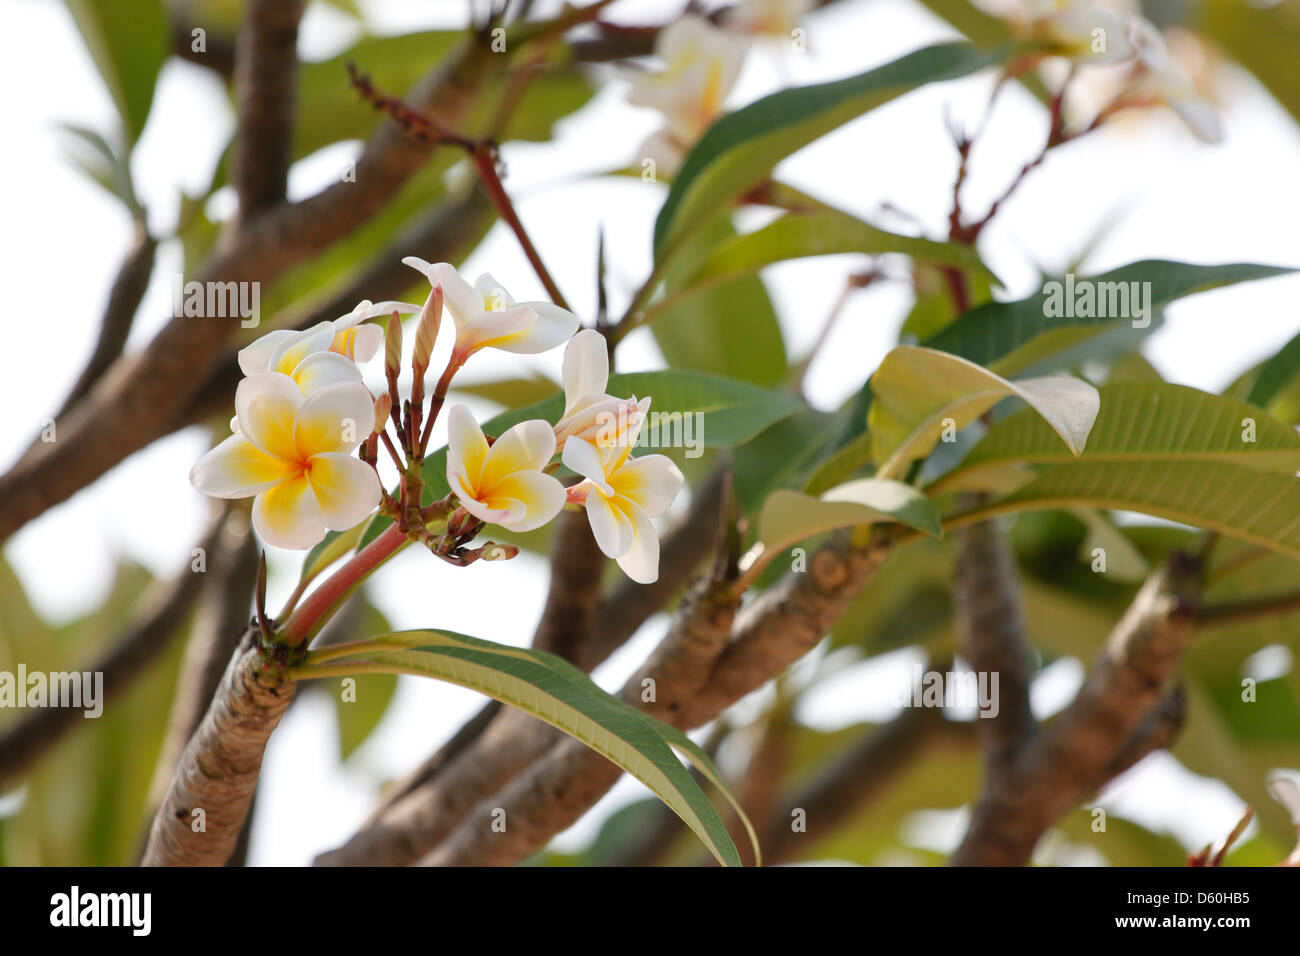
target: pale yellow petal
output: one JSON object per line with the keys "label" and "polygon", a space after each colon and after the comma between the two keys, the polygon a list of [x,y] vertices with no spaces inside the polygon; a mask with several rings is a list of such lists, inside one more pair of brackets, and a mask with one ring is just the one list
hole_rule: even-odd
{"label": "pale yellow petal", "polygon": [[359,382],[344,382],[325,386],[312,394],[305,400],[298,414],[294,432],[294,441],[299,455],[304,460],[313,455],[329,452],[348,452],[366,439],[375,429],[374,400],[367,388]]}
{"label": "pale yellow petal", "polygon": [[341,531],[354,527],[367,517],[380,502],[380,487],[377,475],[371,466],[357,458],[337,452],[314,455],[309,461],[307,475],[327,529]]}
{"label": "pale yellow petal", "polygon": [[189,476],[191,484],[200,492],[217,498],[239,498],[252,496],[266,490],[287,477],[292,471],[291,465],[260,450],[243,435],[238,433],[230,436],[202,456],[193,467]]}
{"label": "pale yellow petal", "polygon": [[241,381],[237,387],[235,403],[236,415],[242,433],[261,449],[269,454],[287,461],[297,461],[298,457],[293,438],[294,421],[304,400],[297,383],[289,376],[272,372],[251,376]]}
{"label": "pale yellow petal", "polygon": [[302,550],[312,547],[324,537],[326,530],[320,508],[305,474],[281,482],[255,499],[252,511],[253,525],[259,535],[266,543],[279,548]]}

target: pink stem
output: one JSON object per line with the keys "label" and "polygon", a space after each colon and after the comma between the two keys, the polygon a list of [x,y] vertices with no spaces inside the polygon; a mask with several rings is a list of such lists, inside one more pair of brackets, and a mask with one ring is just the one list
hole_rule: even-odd
{"label": "pink stem", "polygon": [[366,577],[408,542],[407,534],[394,524],[368,545],[356,554],[312,592],[278,632],[280,639],[289,646],[297,646],[314,635],[348,596]]}

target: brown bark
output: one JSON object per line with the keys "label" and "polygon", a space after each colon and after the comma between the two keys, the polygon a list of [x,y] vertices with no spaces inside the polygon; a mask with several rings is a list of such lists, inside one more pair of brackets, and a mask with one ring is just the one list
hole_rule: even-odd
{"label": "brown bark", "polygon": [[1177,731],[1179,703],[1174,690],[1182,657],[1193,637],[1202,578],[1199,562],[1177,553],[1148,579],[1111,635],[1082,689],[1068,708],[1027,744],[997,773],[988,777],[967,834],[951,860],[954,865],[1022,865],[1028,862],[1038,839],[1057,819],[1151,749],[1168,742]]}
{"label": "brown bark", "polygon": [[169,789],[154,819],[143,862],[147,866],[224,866],[236,848],[254,796],[267,741],[293,699],[296,685],[285,676],[283,665],[268,661],[255,628],[248,628],[231,659],[210,708],[184,752]]}

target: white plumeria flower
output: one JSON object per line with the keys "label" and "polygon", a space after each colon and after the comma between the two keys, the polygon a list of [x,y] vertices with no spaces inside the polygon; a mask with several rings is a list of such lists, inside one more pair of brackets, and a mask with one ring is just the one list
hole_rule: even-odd
{"label": "white plumeria flower", "polygon": [[556,516],[565,503],[565,490],[558,480],[542,471],[555,453],[555,439],[551,426],[543,420],[530,420],[514,425],[490,445],[466,406],[457,404],[450,407],[448,413],[447,482],[464,509],[480,520],[517,532],[529,531],[544,525]]}
{"label": "white plumeria flower", "polygon": [[579,332],[568,341],[563,358],[562,377],[566,403],[563,414],[555,426],[557,450],[561,450],[569,438],[576,437],[594,443],[610,421],[629,421],[639,408],[635,398],[621,399],[606,394],[610,369],[605,337],[593,330],[587,329]]}
{"label": "white plumeria flower", "polygon": [[658,536],[651,519],[663,513],[673,501],[684,483],[684,475],[667,456],[656,454],[632,459],[631,452],[645,416],[642,412],[616,445],[604,449],[579,438],[570,438],[563,452],[563,463],[586,480],[569,491],[569,499],[584,504],[595,540],[603,553],[616,560],[622,570],[635,582],[647,584],[657,580],[660,548]]}
{"label": "white plumeria flower", "polygon": [[1117,11],[1082,0],[1031,0],[1028,6],[1029,31],[1032,36],[1056,44],[1060,54],[1074,60],[1093,63],[1112,62],[1131,57],[1135,51],[1130,35],[1131,18]]}
{"label": "white plumeria flower", "polygon": [[253,375],[240,382],[236,395],[236,411],[242,429],[203,455],[190,472],[190,481],[197,490],[217,498],[255,497],[251,518],[256,531],[269,545],[289,549],[309,549],[324,537],[326,530],[347,530],[366,518],[380,501],[380,485],[374,469],[349,453],[374,430],[374,399],[360,382],[338,382],[319,388],[306,398],[297,383],[287,375],[273,372]]}
{"label": "white plumeria flower", "polygon": [[668,140],[679,149],[689,148],[722,113],[724,104],[739,75],[746,49],[743,42],[719,29],[703,18],[688,14],[660,32],[654,48],[667,67],[662,72],[629,74],[629,101],[635,105],[655,108],[666,116]]}
{"label": "white plumeria flower", "polygon": [[288,375],[297,382],[305,395],[326,385],[342,381],[360,381],[362,376],[355,363],[367,361],[376,354],[383,340],[383,330],[379,326],[359,324],[369,319],[398,312],[404,314],[418,313],[421,307],[407,303],[387,301],[376,305],[364,299],[350,314],[333,321],[325,320],[306,330],[273,330],[238,352],[238,363],[246,376],[272,372]]}
{"label": "white plumeria flower", "polygon": [[813,9],[813,0],[742,0],[726,12],[724,21],[727,28],[746,33],[789,39],[792,33],[799,25],[800,20]]}
{"label": "white plumeria flower", "polygon": [[1224,131],[1216,109],[1209,99],[1202,95],[1191,78],[1175,60],[1159,31],[1150,22],[1134,17],[1133,36],[1143,77],[1138,89],[1141,93],[1172,108],[1199,139],[1211,144],[1223,142]]}
{"label": "white plumeria flower", "polygon": [[401,261],[426,275],[433,287],[442,287],[445,306],[452,316],[457,332],[454,356],[462,361],[477,350],[490,347],[520,354],[538,354],[562,344],[577,331],[580,322],[573,314],[551,303],[536,301],[516,303],[499,283],[486,273],[472,286],[448,263],[431,264],[417,257],[406,257]]}
{"label": "white plumeria flower", "polygon": [[357,363],[369,362],[379,351],[384,341],[384,331],[382,327],[366,320],[392,315],[395,311],[401,315],[414,314],[421,311],[422,306],[396,301],[385,301],[376,304],[364,299],[347,315],[334,320],[335,334],[329,348],[331,352],[337,353]]}

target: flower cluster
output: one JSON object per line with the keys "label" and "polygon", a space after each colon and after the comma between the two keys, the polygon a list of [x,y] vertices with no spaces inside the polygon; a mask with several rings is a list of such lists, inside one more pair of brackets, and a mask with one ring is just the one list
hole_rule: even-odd
{"label": "flower cluster", "polygon": [[[657,579],[659,546],[652,518],[666,511],[684,483],[682,473],[665,455],[631,456],[651,401],[608,395],[609,363],[605,338],[595,330],[580,330],[576,316],[545,301],[518,303],[488,274],[471,286],[451,265],[410,258],[403,261],[429,278],[432,289],[424,305],[362,302],[348,315],[303,331],[276,330],[238,353],[244,377],[238,387],[231,435],[199,459],[189,476],[196,489],[219,498],[254,497],[252,516],[257,533],[271,546],[305,550],[320,541],[327,530],[352,529],[378,507],[441,557],[463,564],[487,551],[466,552],[463,546],[488,523],[521,533],[551,522],[566,504],[585,508],[597,544],[635,580],[646,584]],[[475,352],[487,347],[525,354],[538,354],[563,344],[564,411],[555,425],[539,419],[523,421],[494,438],[487,437],[464,404],[447,408],[446,479],[452,493],[438,505],[420,507],[421,469],[430,431],[455,374]],[[424,380],[445,304],[456,328],[448,366],[436,388],[423,429]],[[410,402],[402,403],[395,392],[401,353],[401,314],[419,314]],[[381,437],[402,475],[400,501],[383,490],[376,469],[376,448]],[[389,392],[376,398],[362,381],[360,366],[376,356],[383,345]],[[580,479],[567,489],[555,475],[557,455]],[[445,530],[435,536],[428,526],[433,518],[445,518]],[[390,413],[397,428],[396,445],[387,432]],[[387,315],[387,329],[370,321]]]}
{"label": "flower cluster", "polygon": [[1223,130],[1213,105],[1197,88],[1196,83],[1172,54],[1161,32],[1145,18],[1085,0],[1024,0],[1016,18],[1023,30],[1032,38],[1050,45],[1055,53],[1081,63],[1123,63],[1131,65],[1122,96],[1106,110],[1107,114],[1128,105],[1163,104],[1173,109],[1199,139],[1215,144],[1223,139]]}
{"label": "flower cluster", "polygon": [[655,161],[656,167],[671,176],[676,173],[690,148],[722,114],[724,105],[738,78],[752,38],[758,36],[792,38],[801,17],[812,7],[811,0],[746,0],[730,8],[720,27],[696,14],[686,14],[658,34],[654,50],[665,66],[660,72],[627,72],[630,103],[659,110],[665,117],[665,127],[651,136],[640,149],[639,156]]}

